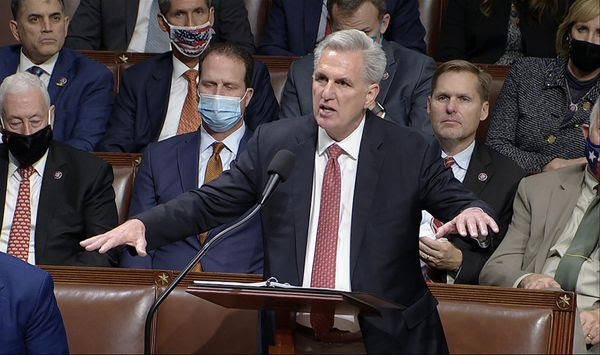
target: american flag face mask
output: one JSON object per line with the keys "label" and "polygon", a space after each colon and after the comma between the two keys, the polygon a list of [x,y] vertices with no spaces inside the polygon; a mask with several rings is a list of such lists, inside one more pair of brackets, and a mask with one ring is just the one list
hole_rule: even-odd
{"label": "american flag face mask", "polygon": [[586,157],[590,170],[596,177],[596,178],[600,179],[600,145],[597,145],[591,142],[590,138],[586,138]]}
{"label": "american flag face mask", "polygon": [[172,45],[177,48],[180,52],[189,57],[197,57],[201,55],[207,47],[214,33],[215,33],[209,21],[199,26],[190,27],[180,26],[175,26],[171,24],[163,17],[163,18],[169,27],[169,35]]}

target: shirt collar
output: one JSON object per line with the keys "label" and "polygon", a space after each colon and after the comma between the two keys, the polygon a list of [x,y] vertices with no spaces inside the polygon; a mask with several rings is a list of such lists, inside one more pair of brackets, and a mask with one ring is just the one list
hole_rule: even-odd
{"label": "shirt collar", "polygon": [[[468,170],[469,165],[473,151],[474,151],[475,141],[473,141],[468,147],[459,153],[453,156],[454,159],[457,166],[464,170]],[[442,158],[445,158],[449,156],[443,151],[442,152]]]}
{"label": "shirt collar", "polygon": [[594,189],[597,185],[600,190],[599,182],[600,183],[596,178],[589,170],[586,164],[584,180],[584,184],[594,193],[597,193]]}
{"label": "shirt collar", "polygon": [[199,64],[195,64],[197,65],[193,68],[190,68],[173,55],[172,57],[173,59],[173,69],[172,78],[174,82],[178,78],[182,77],[185,72],[191,69],[194,69],[199,70]]}
{"label": "shirt collar", "polygon": [[[19,166],[17,159],[9,151],[9,165],[8,172],[10,176],[16,175],[20,181],[21,178],[17,171]],[[47,150],[45,154],[35,163],[33,165],[35,172],[42,177],[46,162],[49,150]]]}
{"label": "shirt collar", "polygon": [[318,148],[317,152],[319,156],[323,155],[329,146],[335,143],[353,160],[357,160],[358,158],[365,122],[365,117],[364,117],[359,125],[351,134],[341,141],[337,142],[330,137],[324,129],[319,126],[318,129]]}
{"label": "shirt collar", "polygon": [[25,72],[28,69],[33,66],[37,66],[44,70],[47,75],[51,76],[59,54],[61,52],[58,52],[50,58],[45,62],[41,64],[37,65],[33,63],[30,59],[25,56],[21,48],[20,57],[20,61],[19,68],[21,72]]}
{"label": "shirt collar", "polygon": [[[236,157],[237,155],[240,142],[244,135],[246,131],[246,127],[244,121],[241,126],[237,130],[233,132],[225,138],[222,142],[228,150],[232,152]],[[203,124],[200,128],[200,153],[201,153],[208,149],[211,149],[212,144],[217,141],[206,131]]]}

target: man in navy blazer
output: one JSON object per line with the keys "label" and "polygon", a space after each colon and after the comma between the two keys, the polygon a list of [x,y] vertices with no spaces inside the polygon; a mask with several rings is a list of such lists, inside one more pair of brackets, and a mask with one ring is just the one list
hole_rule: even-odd
{"label": "man in navy blazer", "polygon": [[64,14],[63,0],[52,0],[45,2],[30,0],[13,0],[13,19],[10,23],[11,31],[20,44],[0,48],[0,82],[6,77],[17,72],[29,71],[39,76],[46,85],[51,98],[51,102],[56,108],[56,114],[54,130],[54,138],[81,150],[91,151],[104,135],[108,118],[112,109],[114,97],[114,85],[112,73],[105,66],[67,48],[63,48],[69,19]]}
{"label": "man in navy blazer", "polygon": [[[271,12],[257,53],[267,55],[290,56],[303,56],[312,52],[319,40],[319,29],[323,7],[323,0],[311,0],[297,1],[275,0],[272,5]],[[419,13],[419,4],[417,0],[386,0],[387,12],[391,18],[390,30],[386,35],[386,39],[394,41],[408,48],[413,49],[422,53],[426,53],[426,46],[424,40],[426,32],[420,20]]]}
{"label": "man in navy blazer", "polygon": [[[245,148],[246,144],[252,133],[244,123],[243,114],[252,95],[251,78],[254,62],[251,56],[240,48],[230,44],[217,44],[206,51],[202,66],[199,88],[200,95],[206,94],[221,95],[238,98],[242,97],[240,111],[241,115],[237,120],[230,123],[232,127],[222,132],[212,131],[213,121],[208,121],[203,115],[203,124],[198,131],[173,137],[163,141],[150,144],[145,151],[140,168],[136,177],[129,215],[134,216],[159,204],[166,203],[184,192],[196,189],[205,181],[203,171],[207,170],[208,161],[213,142],[221,142],[226,145],[222,154],[222,166],[225,170]],[[260,218],[254,217],[252,221],[211,248],[201,261],[203,271],[214,272],[253,273],[262,274],[263,262],[262,232]],[[198,235],[193,235],[183,240],[172,243],[152,251],[145,257],[133,256],[125,250],[122,254],[120,267],[182,270],[202,247]],[[226,227],[221,227],[209,231],[207,241]]]}
{"label": "man in navy blazer", "polygon": [[[108,126],[106,134],[95,150],[103,151],[141,152],[149,143],[171,137],[164,134],[165,123],[170,116],[180,116],[173,112],[178,110],[169,103],[175,99],[170,94],[176,78],[172,78],[176,65],[184,64],[190,69],[199,68],[200,58],[188,56],[174,46],[172,52],[165,53],[133,66],[125,71],[123,75],[121,86]],[[259,124],[277,119],[279,107],[271,83],[268,71],[264,64],[256,62],[251,86],[257,88],[246,113],[246,123],[251,130],[255,129]],[[194,0],[190,9],[186,10],[186,2],[179,0],[172,0],[168,14],[163,14],[171,23],[179,25],[200,25],[209,20],[213,24],[214,14],[214,8],[209,12],[208,0]],[[203,7],[207,9],[204,16],[197,17],[192,10],[197,7]],[[179,11],[188,10],[187,20],[183,20],[175,15]],[[163,29],[168,32],[168,26]]]}
{"label": "man in navy blazer", "polygon": [[0,354],[69,354],[66,334],[62,318],[53,291],[53,281],[49,273],[0,251]]}
{"label": "man in navy blazer", "polygon": [[[447,347],[435,300],[426,286],[420,271],[418,248],[418,232],[421,209],[428,209],[449,222],[438,230],[439,236],[457,232],[464,236],[488,235],[487,228],[498,231],[496,223],[483,210],[489,210],[488,206],[463,187],[442,164],[438,144],[418,132],[381,119],[366,111],[377,95],[385,66],[385,53],[360,30],[337,31],[319,44],[313,84],[314,114],[302,118],[281,120],[259,127],[234,166],[214,181],[144,213],[111,231],[81,242],[86,249],[104,252],[123,244],[134,246],[139,254],[202,230],[230,222],[256,203],[269,177],[267,167],[275,155],[283,149],[295,154],[295,167],[273,193],[261,212],[265,253],[265,277],[275,276],[279,281],[299,286],[311,286],[312,273],[335,269],[335,289],[370,293],[400,305],[398,309],[383,309],[380,316],[358,316],[358,320],[334,326],[343,330],[353,331],[360,327],[367,353],[448,353]],[[325,270],[313,269],[319,235],[317,221],[321,224],[321,212],[326,206],[330,220],[323,222],[324,231],[336,233],[340,248],[329,249],[336,257],[332,267]],[[325,166],[332,164],[333,175],[339,169],[341,177],[341,191],[336,199],[319,192],[323,189],[334,190],[336,185],[321,184],[327,175]],[[337,201],[340,218],[336,219],[330,204]],[[329,155],[334,148],[342,153],[337,160]]]}
{"label": "man in navy blazer", "polygon": [[[377,99],[378,105],[373,106],[372,111],[401,125],[415,128],[429,135],[433,135],[427,111],[427,98],[431,90],[431,77],[436,68],[436,64],[430,57],[383,38],[389,27],[389,15],[378,10],[377,3],[381,7],[385,4],[385,0],[366,0],[360,1],[330,0],[330,16],[333,31],[348,29],[352,28],[364,31],[383,47],[386,57],[387,63],[384,75],[380,83],[380,89]],[[311,77],[314,67],[314,57],[312,53],[294,62],[291,65],[281,98],[280,118],[303,116],[312,113]]]}

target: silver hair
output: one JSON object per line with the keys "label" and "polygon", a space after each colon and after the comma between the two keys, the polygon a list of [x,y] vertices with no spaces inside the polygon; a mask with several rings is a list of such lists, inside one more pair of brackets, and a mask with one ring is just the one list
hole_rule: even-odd
{"label": "silver hair", "polygon": [[598,97],[591,111],[590,116],[590,131],[591,131],[596,128],[596,125],[600,124],[600,97]]}
{"label": "silver hair", "polygon": [[325,49],[340,51],[362,51],[363,56],[364,74],[364,79],[368,84],[379,83],[384,75],[386,64],[386,57],[381,45],[376,43],[363,32],[355,29],[348,29],[334,32],[319,43],[315,50],[314,61],[314,67],[316,68]]}
{"label": "silver hair", "polygon": [[50,107],[50,98],[47,90],[44,84],[38,76],[25,72],[21,73],[17,73],[6,77],[0,86],[0,111],[4,116],[4,100],[7,94],[18,94],[23,93],[32,88],[39,88],[47,106]]}

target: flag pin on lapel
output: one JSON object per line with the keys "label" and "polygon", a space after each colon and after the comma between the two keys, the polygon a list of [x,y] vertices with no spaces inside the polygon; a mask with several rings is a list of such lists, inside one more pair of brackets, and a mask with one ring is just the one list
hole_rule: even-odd
{"label": "flag pin on lapel", "polygon": [[67,82],[68,82],[67,78],[63,77],[59,78],[57,82],[56,83],[56,84],[58,87],[62,87],[66,86]]}
{"label": "flag pin on lapel", "polygon": [[64,174],[60,171],[55,171],[54,174],[54,179],[57,180],[61,179],[63,175]]}
{"label": "flag pin on lapel", "polygon": [[483,182],[487,180],[488,176],[486,173],[482,172],[478,174],[478,180]]}
{"label": "flag pin on lapel", "polygon": [[387,71],[385,73],[384,71],[383,78],[381,79],[386,80],[389,78],[389,74]]}

